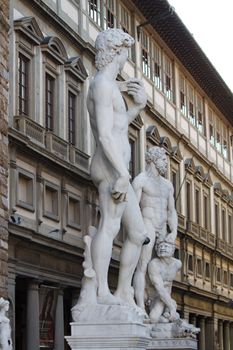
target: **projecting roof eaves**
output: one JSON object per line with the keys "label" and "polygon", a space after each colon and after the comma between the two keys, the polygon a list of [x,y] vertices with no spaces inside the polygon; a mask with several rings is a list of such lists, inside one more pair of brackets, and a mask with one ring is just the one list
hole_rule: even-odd
{"label": "projecting roof eaves", "polygon": [[175,12],[171,7],[167,0],[133,0],[134,3],[160,36],[174,53],[200,86],[210,98],[216,106],[230,122],[233,126],[233,94],[213,65],[204,53],[192,35]]}

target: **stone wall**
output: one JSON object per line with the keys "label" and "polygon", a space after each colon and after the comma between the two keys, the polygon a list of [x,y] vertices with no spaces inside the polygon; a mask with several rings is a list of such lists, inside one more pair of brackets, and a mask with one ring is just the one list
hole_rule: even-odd
{"label": "stone wall", "polygon": [[0,296],[7,297],[7,271],[8,249],[8,138],[7,134],[8,124],[8,60],[9,55],[8,46],[9,18],[9,0],[1,0],[0,7],[0,83]]}

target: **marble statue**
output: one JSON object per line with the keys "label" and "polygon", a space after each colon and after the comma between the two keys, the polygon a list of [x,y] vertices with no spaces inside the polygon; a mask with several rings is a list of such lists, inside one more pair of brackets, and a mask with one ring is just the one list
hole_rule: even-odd
{"label": "marble statue", "polygon": [[12,346],[11,333],[10,321],[6,314],[8,312],[9,308],[9,301],[8,301],[1,297],[0,300],[0,349],[3,350],[12,350]]}
{"label": "marble statue", "polygon": [[[149,242],[137,199],[134,191],[130,183],[130,176],[128,168],[131,154],[128,136],[128,126],[146,105],[147,97],[141,81],[133,78],[121,84],[115,80],[123,67],[128,57],[128,49],[134,44],[134,39],[120,29],[108,29],[97,36],[95,46],[97,51],[95,60],[97,71],[90,84],[87,100],[87,105],[90,117],[90,121],[96,144],[96,148],[91,163],[91,177],[98,189],[101,215],[100,223],[91,245],[92,264],[96,274],[98,304],[118,304],[123,301],[129,304],[134,304],[133,292],[131,284],[133,274],[137,265],[143,243]],[[119,231],[121,222],[127,233],[127,237],[123,244],[121,253],[118,283],[115,295],[111,295],[108,284],[108,273],[112,251],[113,241]],[[133,107],[127,110],[120,90],[123,90],[132,97]]]}
{"label": "marble statue", "polygon": [[172,287],[172,283],[175,278],[177,273],[181,268],[182,264],[180,260],[173,257],[174,252],[175,248],[175,244],[171,242],[165,238],[158,238],[156,242],[155,247],[157,257],[151,260],[148,265],[148,272],[149,278],[155,290],[155,294],[151,304],[150,317],[151,322],[155,323],[160,322],[173,322],[179,319],[179,315],[176,310],[177,306],[175,300],[171,296]]}
{"label": "marble statue", "polygon": [[[143,309],[145,308],[145,280],[148,264],[151,259],[153,249],[156,239],[164,239],[168,242],[174,243],[177,235],[177,228],[178,222],[175,207],[173,193],[174,192],[172,183],[163,177],[167,169],[167,159],[165,149],[156,146],[150,148],[146,153],[146,171],[139,174],[133,181],[133,187],[138,199],[141,209],[144,222],[147,230],[147,234],[150,240],[149,245],[143,245],[140,257],[135,274],[134,279],[135,298],[139,307]],[[169,227],[169,232],[167,232],[167,227]]]}

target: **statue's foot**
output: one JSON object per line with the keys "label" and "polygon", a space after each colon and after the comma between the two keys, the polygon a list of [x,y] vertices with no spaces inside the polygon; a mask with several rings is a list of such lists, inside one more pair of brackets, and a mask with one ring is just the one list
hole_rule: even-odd
{"label": "statue's foot", "polygon": [[97,302],[98,304],[109,305],[120,305],[122,304],[122,300],[116,296],[110,293],[107,294],[102,296],[98,296],[97,298]]}

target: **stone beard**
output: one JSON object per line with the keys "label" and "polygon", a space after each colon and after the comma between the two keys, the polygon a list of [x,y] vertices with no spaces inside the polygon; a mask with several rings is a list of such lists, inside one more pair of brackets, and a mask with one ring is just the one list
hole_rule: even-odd
{"label": "stone beard", "polygon": [[[147,238],[146,230],[142,217],[137,198],[129,181],[130,177],[128,169],[130,158],[130,147],[128,137],[128,126],[138,115],[145,106],[147,99],[145,91],[141,81],[133,78],[121,84],[117,84],[116,77],[123,68],[128,56],[128,49],[134,42],[133,38],[119,29],[108,29],[98,35],[95,46],[97,51],[96,58],[96,64],[97,72],[90,83],[87,102],[91,125],[96,143],[96,149],[91,162],[91,177],[98,189],[99,195],[101,217],[99,226],[91,244],[91,254],[93,266],[96,274],[98,303],[107,304],[118,304],[124,302],[135,305],[132,287],[131,288],[132,277],[138,262],[142,245]],[[127,233],[121,252],[118,284],[115,295],[111,295],[108,284],[108,272],[112,251],[113,240],[118,234],[121,222]],[[127,112],[120,88],[133,98],[133,105]]]}

